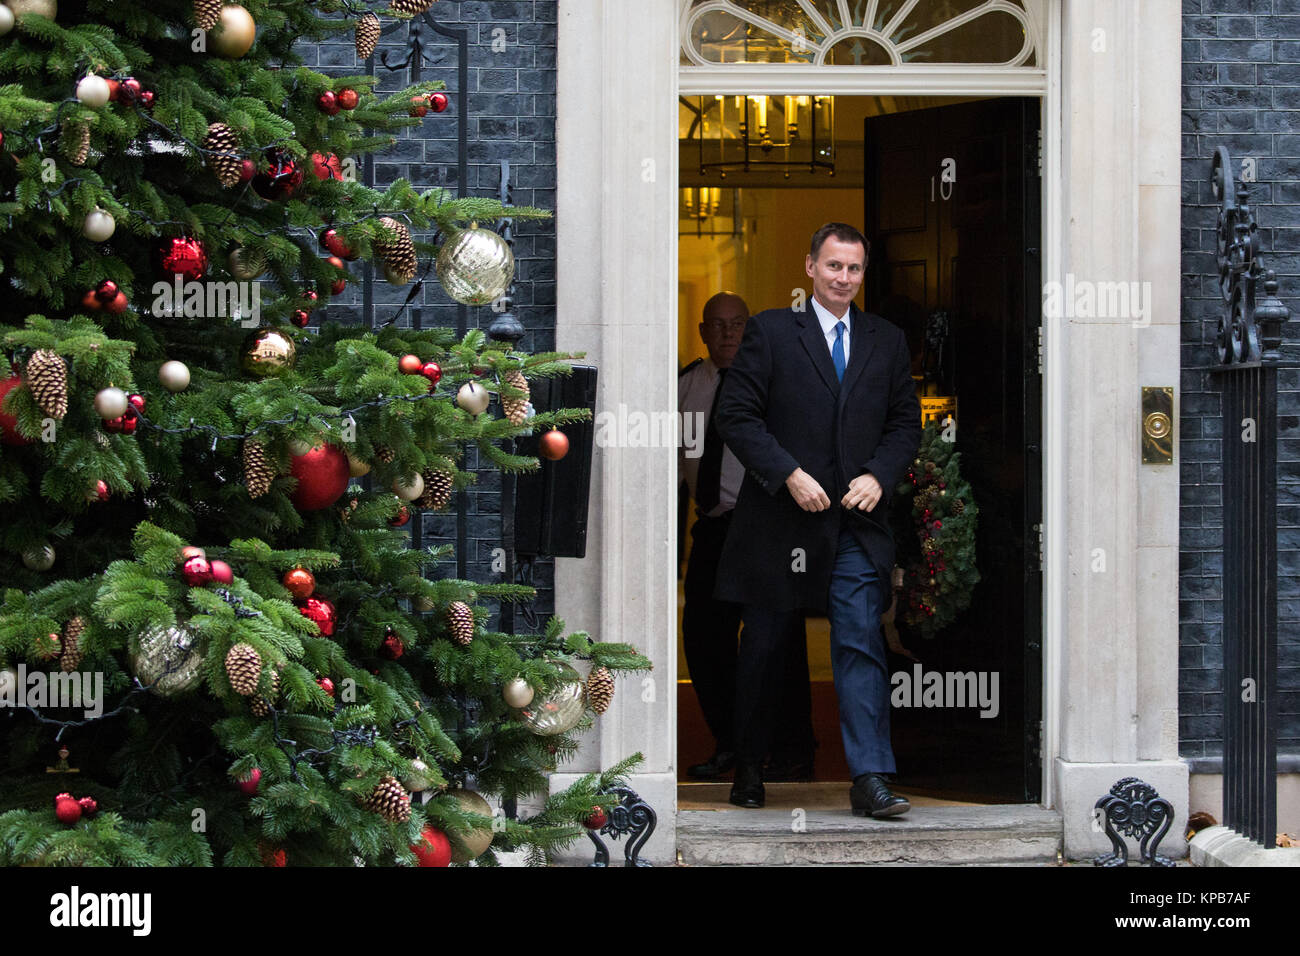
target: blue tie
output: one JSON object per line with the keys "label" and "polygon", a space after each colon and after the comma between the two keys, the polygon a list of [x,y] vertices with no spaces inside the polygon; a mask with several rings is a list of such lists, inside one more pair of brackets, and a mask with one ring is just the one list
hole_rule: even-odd
{"label": "blue tie", "polygon": [[846,363],[842,336],[845,329],[845,325],[842,321],[838,321],[835,326],[836,338],[832,350],[832,358],[838,379],[842,382],[846,367]]}

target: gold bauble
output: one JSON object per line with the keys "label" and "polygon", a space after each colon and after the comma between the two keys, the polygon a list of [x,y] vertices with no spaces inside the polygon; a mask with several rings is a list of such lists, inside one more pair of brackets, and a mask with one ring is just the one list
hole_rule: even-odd
{"label": "gold bauble", "polygon": [[57,11],[57,0],[6,0],[5,5],[14,13],[15,17],[20,17],[24,14],[31,13],[40,15],[52,20],[56,19]]}
{"label": "gold bauble", "polygon": [[509,244],[493,230],[479,228],[475,222],[467,229],[459,231],[446,240],[439,251],[436,262],[437,275],[444,289],[451,298],[466,305],[482,305],[492,303],[507,292],[514,275],[514,257]]}
{"label": "gold bauble", "polygon": [[436,605],[433,600],[423,595],[417,595],[412,599],[415,610],[422,613],[433,611]]}
{"label": "gold bauble", "polygon": [[[452,862],[463,863],[475,859],[488,849],[492,841],[493,833],[490,826],[476,828],[466,833],[447,832],[452,848]],[[483,797],[472,791],[460,789],[449,792],[450,796],[457,800],[464,812],[477,814],[491,819],[493,815],[491,807]]]}
{"label": "gold bauble", "polygon": [[203,679],[205,659],[194,634],[182,625],[167,628],[157,627],[147,630],[134,641],[130,650],[130,663],[132,671],[142,684],[150,687],[154,693],[167,697],[182,693],[197,686]]}
{"label": "gold bauble", "polygon": [[586,709],[586,692],[585,683],[573,668],[560,663],[560,683],[553,689],[521,710],[521,716],[525,724],[533,733],[543,736],[552,736],[566,733],[579,723]]}
{"label": "gold bauble", "polygon": [[411,760],[409,768],[400,781],[405,788],[413,793],[423,791],[430,786],[429,767],[419,758]]}
{"label": "gold bauble", "polygon": [[364,476],[370,472],[371,468],[370,464],[348,452],[347,457],[349,465],[349,476],[355,478]]}
{"label": "gold bauble", "polygon": [[233,4],[224,6],[221,11],[220,21],[215,29],[207,34],[209,45],[218,55],[229,58],[241,58],[252,48],[255,39],[256,25],[251,15],[244,7]]}
{"label": "gold bauble", "polygon": [[523,708],[528,706],[532,701],[535,695],[534,689],[527,681],[520,677],[516,677],[508,682],[503,689],[503,697],[507,705],[513,708]]}
{"label": "gold bauble", "polygon": [[237,246],[230,253],[228,257],[228,266],[231,274],[236,280],[249,281],[255,279],[264,273],[268,267],[265,257],[256,251]]}
{"label": "gold bauble", "polygon": [[50,544],[46,543],[27,548],[22,554],[22,560],[25,566],[33,571],[44,572],[51,569],[55,561],[55,550]]}
{"label": "gold bauble", "polygon": [[294,366],[296,358],[296,348],[293,341],[287,335],[273,328],[263,328],[254,331],[245,341],[241,365],[245,371],[260,377],[279,375],[291,370]]}

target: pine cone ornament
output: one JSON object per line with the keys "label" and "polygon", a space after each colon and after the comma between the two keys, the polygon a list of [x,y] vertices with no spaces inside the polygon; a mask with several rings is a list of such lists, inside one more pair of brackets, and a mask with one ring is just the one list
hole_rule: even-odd
{"label": "pine cone ornament", "polygon": [[382,217],[379,223],[395,233],[397,238],[390,240],[378,237],[373,243],[373,247],[386,270],[404,282],[408,282],[415,278],[417,270],[417,262],[414,245],[407,227],[402,223],[390,217]]}
{"label": "pine cone ornament", "polygon": [[530,397],[530,392],[528,384],[524,376],[520,370],[514,369],[505,375],[503,381],[512,387],[523,391],[523,396],[518,398],[502,396],[501,401],[503,412],[512,425],[519,426],[523,424]]}
{"label": "pine cone ornament", "polygon": [[961,499],[956,499],[952,505],[952,510],[955,515],[960,515],[964,513],[965,507],[964,501]]}
{"label": "pine cone ornament", "polygon": [[242,158],[237,153],[238,139],[232,128],[223,123],[216,122],[209,125],[207,134],[202,145],[204,150],[208,151],[207,162],[222,186],[228,188],[238,184],[241,180]]}
{"label": "pine cone ornament", "polygon": [[927,555],[935,552],[937,545],[933,538],[928,538],[923,541],[922,546],[923,550]]}
{"label": "pine cone ornament", "polygon": [[225,658],[225,667],[232,689],[241,696],[250,696],[256,693],[261,671],[262,664],[260,656],[252,646],[244,643],[239,643],[231,647]]}
{"label": "pine cone ornament", "polygon": [[390,11],[394,13],[403,14],[418,15],[427,11],[432,4],[433,0],[391,0],[390,5]]}
{"label": "pine cone ornament", "polygon": [[244,440],[242,452],[244,471],[244,479],[251,498],[255,499],[267,493],[270,489],[275,476],[275,472],[265,446],[253,438]]}
{"label": "pine cone ornament", "polygon": [[71,673],[79,667],[84,657],[79,645],[79,639],[85,627],[85,621],[79,616],[75,616],[65,624],[62,639],[62,652],[60,660],[60,668],[65,673]]}
{"label": "pine cone ornament", "polygon": [[55,419],[62,419],[68,410],[67,391],[67,368],[65,362],[56,352],[46,349],[40,349],[35,352],[28,361],[25,372],[26,383],[31,391],[38,407],[48,416]]}
{"label": "pine cone ornament", "polygon": [[198,27],[205,31],[212,30],[220,20],[221,9],[223,5],[222,0],[194,0],[193,9],[195,22]]}
{"label": "pine cone ornament", "polygon": [[258,695],[253,696],[250,702],[250,710],[255,716],[266,717],[270,715],[271,711],[270,703],[274,703],[278,697],[280,678],[278,670],[272,670],[271,685],[268,699]]}
{"label": "pine cone ornament", "polygon": [[374,446],[376,459],[385,464],[391,464],[395,459],[395,452],[391,447],[380,445]]}
{"label": "pine cone ornament", "polygon": [[73,166],[84,166],[89,156],[91,137],[91,131],[89,123],[82,123],[70,122],[63,125],[60,131],[58,146],[60,152]]}
{"label": "pine cone ornament", "polygon": [[450,500],[453,484],[453,477],[451,473],[436,469],[427,469],[423,472],[424,490],[415,503],[423,510],[440,510],[446,507]]}
{"label": "pine cone ornament", "polygon": [[394,777],[386,776],[378,784],[368,799],[366,805],[367,809],[377,813],[390,822],[407,822],[411,816],[410,795]]}
{"label": "pine cone ornament", "polygon": [[587,681],[587,699],[592,709],[599,715],[604,714],[612,702],[615,688],[614,675],[605,667],[601,666],[592,670]]}
{"label": "pine cone ornament", "polygon": [[448,625],[452,640],[459,646],[464,647],[468,646],[472,643],[474,622],[472,609],[466,603],[457,601],[449,604],[448,609]]}
{"label": "pine cone ornament", "polygon": [[381,24],[379,18],[373,13],[368,12],[356,22],[355,39],[356,52],[358,59],[367,59],[373,54],[381,33]]}

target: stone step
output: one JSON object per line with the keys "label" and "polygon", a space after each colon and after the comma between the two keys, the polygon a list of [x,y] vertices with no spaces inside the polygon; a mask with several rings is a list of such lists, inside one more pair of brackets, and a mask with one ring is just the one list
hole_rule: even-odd
{"label": "stone step", "polygon": [[1063,823],[1059,812],[1032,805],[915,806],[904,816],[887,820],[856,817],[846,810],[793,811],[784,809],[681,810],[677,816],[678,861],[685,865],[748,865],[771,866],[808,865],[1053,865],[1063,842]]}

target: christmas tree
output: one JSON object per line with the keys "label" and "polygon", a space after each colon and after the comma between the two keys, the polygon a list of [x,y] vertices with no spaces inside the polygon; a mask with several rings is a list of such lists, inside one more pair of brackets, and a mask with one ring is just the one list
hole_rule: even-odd
{"label": "christmas tree", "polygon": [[[373,75],[331,77],[302,66],[301,44],[346,34],[369,57],[385,21],[425,12],[430,0],[282,2],[9,0],[0,10],[0,337],[13,369],[0,388],[0,558],[6,584],[0,609],[0,863],[295,865],[496,863],[495,849],[525,849],[535,862],[577,837],[637,756],[545,799],[547,776],[611,699],[615,672],[650,666],[630,646],[598,642],[552,618],[531,635],[492,629],[488,602],[527,602],[535,593],[522,584],[424,576],[450,547],[410,548],[412,514],[442,509],[477,476],[466,468],[465,449],[509,474],[539,467],[511,450],[513,437],[543,430],[543,453],[564,454],[559,426],[591,416],[586,409],[532,412],[528,382],[571,372],[570,354],[524,354],[480,330],[410,329],[401,312],[376,327],[331,323],[325,310],[367,259],[397,287],[423,279],[433,269],[456,302],[481,306],[505,295],[513,268],[508,244],[485,224],[542,218],[544,211],[395,182],[380,191],[356,181],[357,163],[393,144],[392,132],[446,108],[447,95],[436,81],[380,96]],[[535,812],[495,814],[481,793],[510,808],[531,796]]]}

